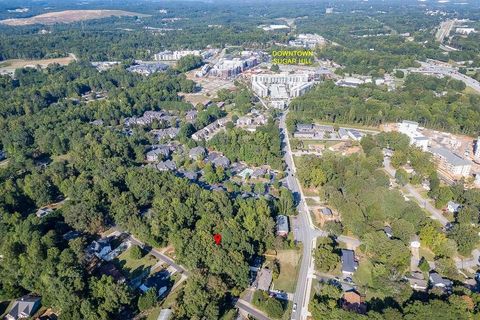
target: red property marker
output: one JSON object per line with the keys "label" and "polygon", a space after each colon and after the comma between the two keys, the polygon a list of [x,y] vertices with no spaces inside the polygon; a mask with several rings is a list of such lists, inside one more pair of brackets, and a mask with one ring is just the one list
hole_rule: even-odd
{"label": "red property marker", "polygon": [[213,237],[216,244],[216,245],[220,245],[222,237],[220,234],[215,234]]}

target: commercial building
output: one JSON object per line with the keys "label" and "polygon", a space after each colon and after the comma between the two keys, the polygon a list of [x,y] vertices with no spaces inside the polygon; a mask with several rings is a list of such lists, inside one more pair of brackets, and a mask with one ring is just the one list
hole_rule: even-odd
{"label": "commercial building", "polygon": [[404,134],[408,136],[410,139],[410,144],[420,148],[423,151],[427,151],[427,150],[429,143],[429,139],[423,135],[423,134],[418,131],[419,124],[418,123],[413,121],[403,120],[402,122],[397,124],[399,132]]}
{"label": "commercial building", "polygon": [[176,61],[187,55],[193,55],[200,56],[202,51],[198,50],[182,50],[180,51],[166,51],[160,52],[154,55],[154,60],[159,61]]}
{"label": "commercial building", "polygon": [[476,33],[476,32],[475,28],[462,27],[458,27],[457,29],[456,27],[456,33],[464,35],[468,35],[472,33]]}
{"label": "commercial building", "polygon": [[311,49],[315,48],[316,46],[320,46],[325,44],[325,38],[317,34],[299,34],[295,40],[293,40],[289,41],[289,46],[297,47],[301,47]]}
{"label": "commercial building", "polygon": [[445,148],[441,147],[431,148],[431,152],[438,161],[440,167],[451,174],[455,176],[461,176],[465,177],[469,175],[472,165],[470,161],[465,159]]}
{"label": "commercial building", "polygon": [[261,54],[255,52],[243,51],[240,57],[227,57],[222,59],[216,64],[208,71],[210,75],[226,79],[234,78],[240,74],[244,71],[253,67],[259,64],[261,60]]}
{"label": "commercial building", "polygon": [[[255,93],[261,97],[270,97],[274,101],[285,101],[304,94],[313,87],[314,83],[308,74],[294,74],[283,73],[279,74],[261,74],[252,76],[252,88]],[[279,106],[284,106],[284,104],[280,104]]]}

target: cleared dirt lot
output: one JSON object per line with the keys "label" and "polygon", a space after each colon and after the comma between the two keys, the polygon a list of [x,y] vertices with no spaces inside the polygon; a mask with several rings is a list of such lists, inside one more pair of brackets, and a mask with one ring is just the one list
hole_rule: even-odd
{"label": "cleared dirt lot", "polygon": [[76,59],[73,55],[67,57],[48,59],[31,60],[17,59],[13,59],[2,61],[0,61],[0,74],[13,74],[16,69],[23,68],[28,66],[35,67],[39,65],[40,67],[44,68],[50,64],[55,63],[62,65],[67,65]]}
{"label": "cleared dirt lot", "polygon": [[149,15],[119,10],[65,10],[67,11],[51,12],[27,18],[21,18],[1,20],[0,23],[12,26],[22,26],[36,24],[46,24],[46,25],[58,23],[70,23],[79,21],[104,18],[114,16],[132,16],[145,17]]}

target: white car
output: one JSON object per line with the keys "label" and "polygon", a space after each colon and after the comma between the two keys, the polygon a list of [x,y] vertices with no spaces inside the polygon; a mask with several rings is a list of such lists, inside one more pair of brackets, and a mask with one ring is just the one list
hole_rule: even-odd
{"label": "white car", "polygon": [[295,312],[296,312],[297,305],[298,304],[294,303],[292,309],[292,313]]}

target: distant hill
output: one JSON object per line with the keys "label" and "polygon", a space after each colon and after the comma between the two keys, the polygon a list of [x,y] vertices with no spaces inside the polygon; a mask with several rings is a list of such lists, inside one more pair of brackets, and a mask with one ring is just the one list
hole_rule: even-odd
{"label": "distant hill", "polygon": [[47,25],[59,23],[70,23],[79,21],[104,18],[114,16],[130,16],[147,17],[148,15],[120,10],[65,10],[67,11],[51,12],[27,18],[21,18],[1,20],[0,23],[12,26],[21,26],[37,24],[43,24]]}

